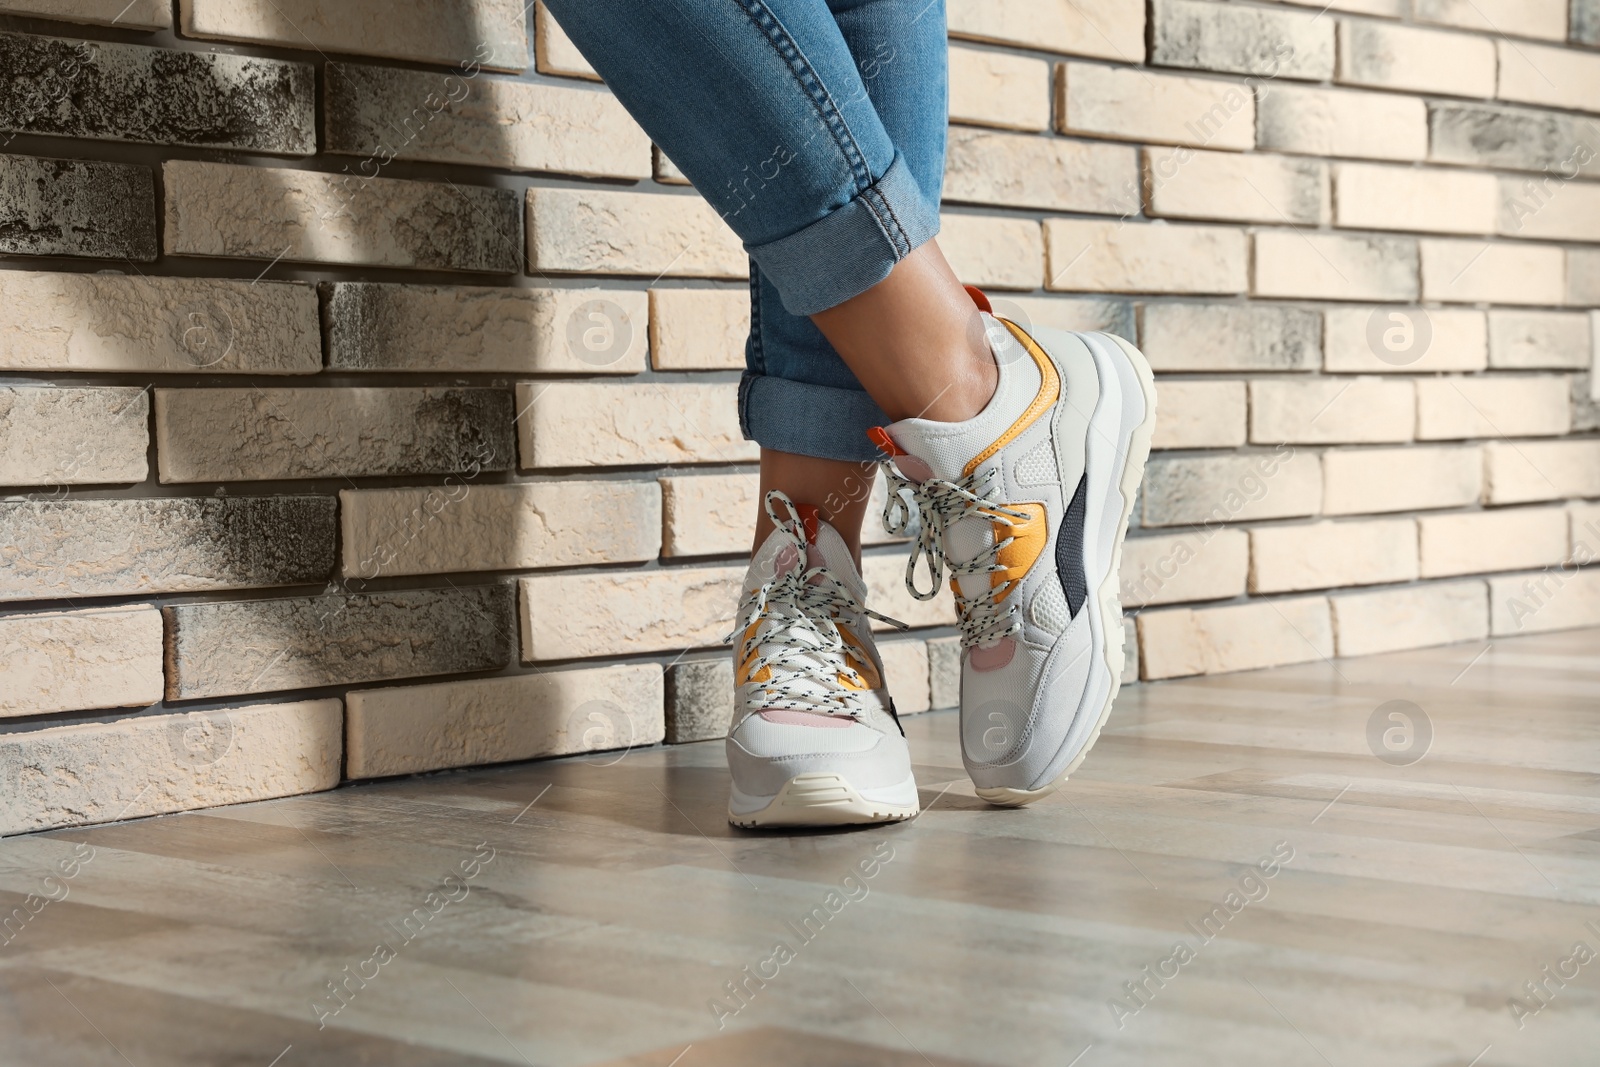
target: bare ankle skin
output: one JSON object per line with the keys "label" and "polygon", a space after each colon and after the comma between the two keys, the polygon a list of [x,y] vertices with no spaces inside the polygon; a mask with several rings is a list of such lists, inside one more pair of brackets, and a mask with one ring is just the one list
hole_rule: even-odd
{"label": "bare ankle skin", "polygon": [[782,490],[794,503],[815,505],[823,519],[834,527],[847,544],[858,567],[861,562],[861,530],[876,473],[876,463],[836,461],[764,449],[761,453],[761,481],[752,554],[774,529],[764,507],[765,495],[772,489]]}
{"label": "bare ankle skin", "polygon": [[953,423],[976,416],[992,397],[998,382],[998,373],[979,312],[944,257],[935,240],[928,241],[898,263],[886,279],[860,295],[811,317],[870,395],[893,421],[913,417]]}

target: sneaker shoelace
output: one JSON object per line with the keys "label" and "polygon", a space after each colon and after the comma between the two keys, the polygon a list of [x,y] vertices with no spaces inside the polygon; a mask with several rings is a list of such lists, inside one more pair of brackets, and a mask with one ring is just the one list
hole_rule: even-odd
{"label": "sneaker shoelace", "polygon": [[[1028,515],[995,502],[999,488],[988,475],[975,472],[955,481],[931,477],[920,483],[903,476],[891,460],[883,460],[889,493],[883,516],[886,530],[897,535],[908,535],[914,525],[920,525],[913,551],[907,561],[905,586],[919,600],[930,600],[939,593],[946,569],[951,575],[963,648],[991,644],[1022,630],[1014,603],[1000,604],[1000,598],[1016,583],[1015,579],[992,584],[990,575],[1008,570],[997,557],[1015,538],[996,538],[968,562],[948,561],[943,550],[951,529],[960,522],[973,517],[1010,527],[1029,519]],[[926,592],[916,587],[915,568],[920,559],[926,559],[933,581]],[[977,595],[965,595],[964,590],[981,585]]]}
{"label": "sneaker shoelace", "polygon": [[[763,685],[765,708],[808,711],[833,715],[856,716],[867,710],[868,686],[849,661],[850,649],[840,632],[839,621],[846,616],[872,617],[904,630],[908,625],[866,608],[860,597],[823,566],[806,569],[807,545],[803,523],[791,500],[779,490],[768,492],[764,507],[774,526],[788,537],[800,563],[772,576],[746,598],[733,633],[726,636],[725,641],[739,641],[740,662],[745,664],[745,677],[753,677],[771,667],[769,681]],[[849,678],[859,689],[849,688],[839,678]],[[750,660],[753,650],[769,649]],[[780,519],[778,505],[788,513]]]}

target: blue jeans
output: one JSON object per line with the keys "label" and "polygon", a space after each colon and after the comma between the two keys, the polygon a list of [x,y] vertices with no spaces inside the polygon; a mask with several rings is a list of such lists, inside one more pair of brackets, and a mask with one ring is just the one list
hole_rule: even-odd
{"label": "blue jeans", "polygon": [[808,317],[858,295],[885,278],[896,263],[938,232],[947,117],[945,0],[546,0],[564,30],[636,120],[734,230],[749,254],[752,315],[739,403],[744,434],[768,449],[838,460],[871,460],[879,454],[864,432],[889,421]]}

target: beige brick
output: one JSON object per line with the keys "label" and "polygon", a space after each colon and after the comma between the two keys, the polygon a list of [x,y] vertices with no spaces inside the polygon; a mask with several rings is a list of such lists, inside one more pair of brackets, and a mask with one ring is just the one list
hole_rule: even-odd
{"label": "beige brick", "polygon": [[745,365],[745,345],[750,329],[750,296],[746,290],[653,288],[649,291],[651,364],[655,370],[682,370],[743,369]]}
{"label": "beige brick", "polygon": [[[675,651],[691,648],[721,646],[732,627],[745,565],[675,568],[637,572],[535,575],[520,579],[522,657],[527,662]],[[583,612],[564,611],[562,605],[583,604]]]}
{"label": "beige brick", "polygon": [[1569,305],[1590,306],[1600,305],[1600,249],[1580,249],[1575,248],[1567,250],[1567,279],[1565,303]]}
{"label": "beige brick", "polygon": [[934,709],[959,708],[960,698],[961,655],[960,639],[956,637],[930,639],[926,643],[930,666],[930,703]]}
{"label": "beige brick", "polygon": [[164,250],[167,254],[503,273],[521,268],[519,222],[514,191],[450,183],[350,177],[309,171],[190,161],[169,161],[163,164],[165,203]]}
{"label": "beige brick", "polygon": [[1486,503],[1501,504],[1583,497],[1600,497],[1600,440],[1574,440],[1570,441],[1549,441],[1489,442],[1486,446]]}
{"label": "beige brick", "polygon": [[1414,18],[1418,21],[1458,27],[1495,35],[1547,38],[1559,41],[1567,38],[1567,0],[1414,0]]}
{"label": "beige brick", "polygon": [[1391,89],[1484,98],[1494,96],[1496,65],[1494,42],[1483,37],[1368,21],[1346,20],[1340,23],[1337,82]]}
{"label": "beige brick", "polygon": [[1244,381],[1217,382],[1177,380],[1163,380],[1159,387],[1160,411],[1152,443],[1154,449],[1233,447],[1246,443],[1246,390]]}
{"label": "beige brick", "polygon": [[955,126],[948,131],[944,201],[1117,215],[1137,212],[1137,154],[1133,148]]}
{"label": "beige brick", "polygon": [[1600,55],[1580,50],[1509,41],[1502,38],[1496,42],[1499,52],[1498,98],[1506,100],[1594,112],[1600,111]]}
{"label": "beige brick", "polygon": [[147,605],[28,614],[0,615],[0,718],[100,708],[148,706],[161,700],[163,684],[162,661],[162,623],[159,611]]}
{"label": "beige brick", "polygon": [[1250,382],[1250,440],[1257,444],[1271,444],[1284,441],[1295,443],[1342,443],[1411,441],[1416,417],[1412,382],[1363,377],[1338,379],[1290,380],[1257,379]]}
{"label": "beige brick", "polygon": [[512,395],[507,390],[464,388],[260,388],[252,389],[158,389],[154,399],[159,476],[166,483],[439,473],[475,477],[485,471],[510,470],[514,462]]}
{"label": "beige brick", "polygon": [[76,387],[23,386],[0,388],[0,485],[15,486],[142,482],[147,475],[148,423],[148,391],[135,387]]}
{"label": "beige brick", "polygon": [[1044,275],[1044,240],[1038,223],[1025,219],[943,213],[939,245],[963,284],[1006,290],[1032,290],[1042,287]]}
{"label": "beige brick", "polygon": [[1329,185],[1326,167],[1319,162],[1267,155],[1200,151],[1182,147],[1174,149],[1146,149],[1142,157],[1150,214],[1169,217],[1318,225],[1326,222],[1329,214]]}
{"label": "beige brick", "polygon": [[1162,604],[1222,599],[1244,595],[1248,568],[1248,537],[1243,530],[1219,527],[1208,527],[1178,534],[1134,537],[1124,541],[1119,577],[1119,596],[1125,608]]}
{"label": "beige brick", "polygon": [[[904,583],[907,553],[904,549],[889,553],[873,553],[863,558],[863,576],[869,588],[867,603],[873,609],[914,627],[953,626],[957,620],[947,574],[940,593],[931,600],[924,601],[914,598],[906,589]],[[918,574],[919,588],[927,589],[927,575],[919,567]],[[874,623],[874,629],[880,631],[891,629],[884,624]]]}
{"label": "beige brick", "polygon": [[1255,143],[1255,100],[1248,88],[1232,81],[1165,74],[1142,70],[1081,63],[1059,64],[1056,85],[1057,131],[1148,143],[1200,146],[1216,149],[1249,150]]}
{"label": "beige brick", "polygon": [[1418,516],[1421,576],[1427,578],[1538,568],[1556,564],[1565,559],[1568,551],[1568,516],[1564,509],[1546,507],[1497,509],[1445,515]]}
{"label": "beige brick", "polygon": [[1145,19],[1143,6],[1114,0],[950,0],[946,10],[949,33],[954,37],[1016,45],[1060,53],[1138,62],[1144,58]]}
{"label": "beige brick", "polygon": [[995,315],[1012,320],[1025,328],[1046,327],[1070,331],[1107,332],[1133,340],[1136,336],[1133,304],[1127,300],[1055,296],[990,296]]}
{"label": "beige brick", "polygon": [[333,788],[339,783],[342,745],[342,709],[339,699],[330,699],[129,717],[114,721],[49,727],[5,736],[0,742],[0,835],[105,822],[289,796]]}
{"label": "beige brick", "polygon": [[1340,657],[1367,655],[1478,640],[1488,636],[1488,585],[1480,580],[1426,584],[1409,588],[1332,596],[1330,600],[1337,653]]}
{"label": "beige brick", "polygon": [[[664,522],[662,554],[668,556],[722,555],[748,555],[751,547],[753,524],[762,507],[758,474],[752,473],[670,476],[659,479],[662,491]],[[870,545],[904,540],[886,533],[880,521],[886,497],[886,484],[882,478],[875,478],[874,463],[863,464],[858,478],[844,488],[857,499],[865,481],[872,478],[861,541]],[[843,506],[844,500],[831,501],[833,507]],[[830,501],[822,501],[819,506],[830,507]]]}
{"label": "beige brick", "polygon": [[683,277],[746,278],[749,260],[736,236],[709,205],[696,195],[662,195],[582,189],[530,188],[527,195],[528,261],[533,272],[587,273]]}
{"label": "beige brick", "polygon": [[0,371],[124,371],[193,373],[312,374],[322,369],[317,293],[305,283],[261,282],[0,270]]}
{"label": "beige brick", "polygon": [[591,565],[656,559],[661,549],[661,492],[652,482],[602,481],[556,481],[508,484],[473,484],[449,478],[444,486],[340,490],[343,575],[365,580],[385,576]]}
{"label": "beige brick", "polygon": [[754,473],[671,476],[660,479],[664,526],[662,554],[666,556],[718,555],[748,552],[751,546],[754,521],[760,507],[759,476]]}
{"label": "beige brick", "polygon": [[1600,183],[1572,180],[1563,181],[1548,174],[1540,177],[1502,177],[1499,182],[1498,232],[1506,236],[1563,241],[1600,242]]}
{"label": "beige brick", "polygon": [[1321,360],[1320,343],[1321,320],[1317,311],[1257,304],[1145,303],[1140,308],[1140,346],[1155,371],[1294,371],[1315,369]]}
{"label": "beige brick", "polygon": [[1258,88],[1258,135],[1260,148],[1308,155],[1403,160],[1424,160],[1428,150],[1427,106],[1418,98],[1385,93],[1303,86],[1274,82]]}
{"label": "beige brick", "polygon": [[916,714],[930,710],[930,674],[927,642],[916,639],[886,639],[877,643],[883,661],[885,680],[897,713],[901,715]]}
{"label": "beige brick", "polygon": [[1548,568],[1538,573],[1489,579],[1492,634],[1498,637],[1600,625],[1600,567],[1581,568]]}
{"label": "beige brick", "polygon": [[332,574],[337,546],[336,502],[330,497],[308,496],[90,499],[70,494],[60,499],[0,500],[0,600],[51,599],[269,587],[325,582]]}
{"label": "beige brick", "polygon": [[549,670],[535,674],[354,691],[346,696],[347,777],[359,779],[600,751],[617,751],[616,760],[634,748],[658,744],[665,734],[662,668],[655,663],[584,669]]}
{"label": "beige brick", "polygon": [[1044,60],[986,49],[955,46],[949,49],[949,113],[951,121],[1027,131],[1044,131],[1050,124],[1049,63]]}
{"label": "beige brick", "polygon": [[653,146],[653,177],[658,183],[674,185],[688,185],[692,184],[682,172],[658,146]]}
{"label": "beige brick", "polygon": [[1494,233],[1498,211],[1498,185],[1495,176],[1448,169],[1423,169],[1372,164],[1341,163],[1334,166],[1336,225],[1347,228],[1455,233]]}
{"label": "beige brick", "polygon": [[135,0],[131,4],[120,0],[0,0],[0,14],[32,16],[56,20],[129,29],[156,30],[172,27],[172,6],[164,0]]}
{"label": "beige brick", "polygon": [[599,81],[599,76],[555,20],[544,3],[540,2],[536,5],[535,24],[535,43],[536,67],[540,74],[576,77]]}
{"label": "beige brick", "polygon": [[494,79],[331,62],[323,75],[325,151],[367,157],[353,168],[358,174],[373,174],[394,159],[638,180],[652,175],[651,142],[621,104],[608,91]]}
{"label": "beige brick", "polygon": [[1323,515],[1365,514],[1465,506],[1478,502],[1482,489],[1483,452],[1477,447],[1424,447],[1415,445],[1399,448],[1355,449],[1330,449],[1323,454]]}
{"label": "beige brick", "polygon": [[1330,658],[1333,654],[1333,638],[1328,604],[1324,597],[1307,597],[1201,609],[1182,608],[1141,612],[1137,617],[1142,678],[1150,680],[1189,675],[1247,670]]}
{"label": "beige brick", "polygon": [[1562,435],[1570,431],[1571,417],[1567,382],[1561,377],[1494,375],[1489,376],[1424,378],[1417,381],[1417,435],[1419,440]]}
{"label": "beige brick", "polygon": [[1417,296],[1417,252],[1415,240],[1396,237],[1352,236],[1280,230],[1261,231],[1255,234],[1254,283],[1252,291],[1257,296],[1342,300],[1414,300]]}
{"label": "beige brick", "polygon": [[1245,234],[1237,228],[1180,224],[1129,224],[1071,219],[1049,219],[1044,223],[1049,261],[1048,289],[1075,291],[1176,293],[1238,293],[1246,290],[1248,257]]}
{"label": "beige brick", "polygon": [[1204,2],[1200,0],[1154,0],[1152,15],[1150,64],[1275,77],[1322,81],[1333,74],[1334,54],[1333,21],[1307,11],[1280,10]]}
{"label": "beige brick", "polygon": [[1557,305],[1562,302],[1564,266],[1561,249],[1535,245],[1471,240],[1421,239],[1420,245],[1423,298],[1445,302]]}
{"label": "beige brick", "polygon": [[648,313],[646,294],[635,290],[582,288],[521,289],[486,287],[406,285],[365,282],[330,282],[323,309],[330,369],[342,371],[385,371],[633,374],[645,370]]}
{"label": "beige brick", "polygon": [[1140,494],[1142,526],[1149,527],[1188,524],[1216,524],[1255,519],[1309,516],[1317,513],[1322,498],[1321,466],[1317,456],[1285,444],[1273,450],[1239,455],[1154,458],[1148,463]]}
{"label": "beige brick", "polygon": [[1580,503],[1571,505],[1566,509],[1570,520],[1570,536],[1573,556],[1582,565],[1600,558],[1600,503]]}
{"label": "beige brick", "polygon": [[525,9],[522,0],[484,0],[467,9],[446,0],[416,0],[373,7],[357,4],[331,6],[311,0],[273,0],[265,4],[235,2],[231,0],[179,0],[180,27],[185,36],[219,40],[240,41],[323,52],[360,54],[443,65],[459,65],[465,73],[480,65],[491,70],[522,71],[528,64]]}
{"label": "beige brick", "polygon": [[1251,561],[1249,585],[1251,593],[1273,593],[1415,580],[1419,574],[1416,522],[1409,518],[1358,521],[1320,522],[1255,528],[1249,531]]}
{"label": "beige brick", "polygon": [[1580,312],[1494,310],[1489,312],[1489,363],[1498,368],[1535,369],[1582,369],[1589,366],[1592,358],[1590,316]]}
{"label": "beige brick", "polygon": [[1482,370],[1488,363],[1486,314],[1476,310],[1405,307],[1375,307],[1371,308],[1329,308],[1324,314],[1324,370],[1331,372],[1382,373],[1416,373]]}
{"label": "beige brick", "polygon": [[522,466],[526,469],[753,461],[759,457],[759,446],[742,438],[737,415],[737,383],[687,383],[611,384],[576,382],[558,382],[545,384],[520,383],[517,392],[518,428]]}

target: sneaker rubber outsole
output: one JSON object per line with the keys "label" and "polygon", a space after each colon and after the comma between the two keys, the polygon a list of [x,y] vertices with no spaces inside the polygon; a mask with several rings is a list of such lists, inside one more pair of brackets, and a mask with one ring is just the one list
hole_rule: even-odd
{"label": "sneaker rubber outsole", "polygon": [[[787,781],[766,805],[749,812],[735,811],[736,796],[729,801],[728,818],[732,825],[748,829],[867,825],[902,821],[915,817],[921,806],[915,798],[911,804],[896,804],[866,798],[840,774],[814,772],[799,775]],[[916,798],[915,787],[911,782],[911,796]]]}

